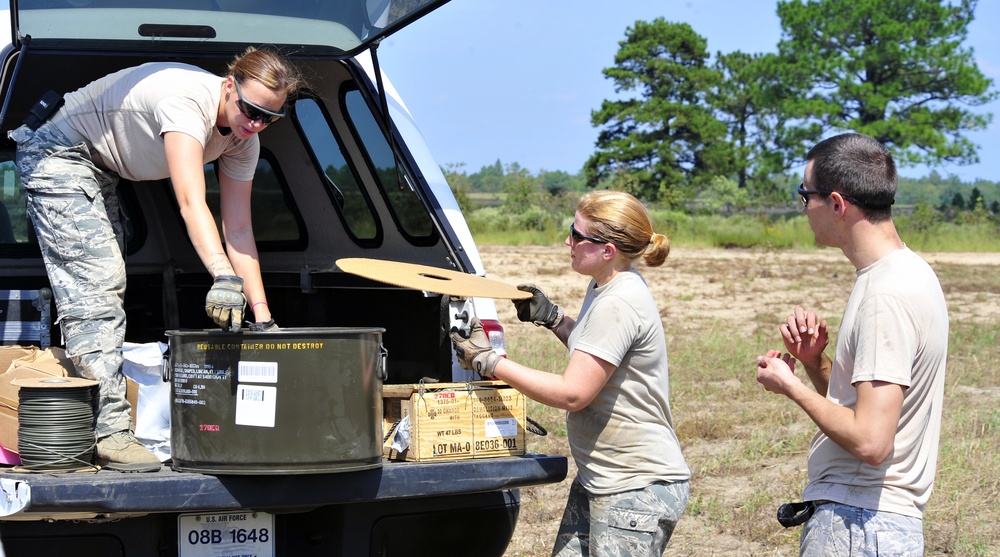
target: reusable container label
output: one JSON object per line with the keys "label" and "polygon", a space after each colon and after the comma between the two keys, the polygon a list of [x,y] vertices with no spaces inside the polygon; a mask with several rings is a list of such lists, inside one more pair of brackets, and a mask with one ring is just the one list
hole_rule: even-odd
{"label": "reusable container label", "polygon": [[277,362],[250,361],[240,361],[238,364],[238,372],[237,377],[239,382],[264,383],[277,383],[278,373],[278,366]]}
{"label": "reusable container label", "polygon": [[273,428],[275,424],[275,419],[277,387],[239,384],[237,388],[235,421],[236,425],[240,425]]}

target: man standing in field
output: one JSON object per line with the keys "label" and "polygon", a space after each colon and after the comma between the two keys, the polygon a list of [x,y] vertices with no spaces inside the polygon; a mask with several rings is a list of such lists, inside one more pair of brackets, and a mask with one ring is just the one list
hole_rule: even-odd
{"label": "man standing in field", "polygon": [[[769,392],[783,394],[799,405],[819,427],[808,456],[808,482],[803,497],[812,513],[801,534],[800,555],[806,557],[830,555],[924,555],[922,513],[933,488],[939,442],[949,326],[946,303],[937,277],[929,265],[901,242],[890,213],[897,186],[897,175],[891,153],[871,137],[850,133],[823,140],[808,152],[803,184],[797,189],[817,243],[840,248],[856,268],[857,277],[843,317],[833,362],[823,353],[829,339],[826,321],[800,307],[779,328],[787,353],[771,350],[758,358],[757,379]],[[794,375],[796,361],[805,367],[815,392]]]}

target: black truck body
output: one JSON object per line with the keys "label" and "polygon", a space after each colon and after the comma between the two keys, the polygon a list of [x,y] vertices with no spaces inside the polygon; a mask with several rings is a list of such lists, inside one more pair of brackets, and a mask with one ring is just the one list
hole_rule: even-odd
{"label": "black truck body", "polygon": [[[224,76],[227,61],[250,45],[276,45],[304,70],[311,89],[289,106],[290,115],[261,133],[261,157],[254,183],[253,218],[268,301],[279,327],[380,327],[388,356],[386,384],[467,380],[455,363],[448,333],[455,320],[478,315],[501,333],[492,299],[461,299],[386,285],[340,271],[335,261],[347,257],[386,259],[481,275],[485,273],[459,208],[401,101],[386,91],[374,51],[379,39],[445,2],[312,1],[163,2],[160,9],[133,8],[114,0],[12,2],[12,41],[0,51],[0,177],[9,230],[0,230],[0,291],[38,292],[49,284],[24,206],[7,132],[21,124],[32,104],[48,90],[71,91],[115,70],[151,61],[185,62]],[[0,471],[0,538],[7,555],[142,556],[179,555],[180,516],[242,512],[273,514],[273,556],[502,555],[517,523],[520,487],[562,481],[567,473],[566,458],[529,453],[524,456],[428,463],[384,461],[379,469],[311,474],[204,474],[174,471],[167,464],[158,473],[134,474],[106,471],[57,474]],[[204,297],[212,281],[190,243],[168,180],[134,183],[123,179],[117,190],[127,221],[127,342],[165,342],[165,331],[213,328],[204,310]],[[344,12],[335,34],[329,21],[312,26],[307,17],[291,18],[267,12],[282,6]],[[108,37],[45,35],[53,29],[92,29],[87,18],[105,18]],[[205,166],[209,205],[218,216],[217,167]],[[256,20],[284,28],[284,36],[260,34]],[[58,312],[51,308],[51,344],[59,347]],[[349,37],[345,47],[315,39],[339,34]],[[242,23],[257,35],[238,38]],[[80,3],[106,10],[75,10]],[[228,5],[244,12],[220,13]]]}
{"label": "black truck body", "polygon": [[537,455],[511,457],[433,463],[386,462],[381,469],[344,473],[272,476],[192,474],[164,469],[154,474],[127,474],[112,472],[57,474],[0,474],[6,498],[28,497],[26,511],[0,523],[0,536],[8,557],[21,555],[126,556],[178,555],[178,515],[251,509],[275,514],[275,556],[502,555],[515,528],[519,508],[518,487],[550,483],[566,476],[566,458]]}

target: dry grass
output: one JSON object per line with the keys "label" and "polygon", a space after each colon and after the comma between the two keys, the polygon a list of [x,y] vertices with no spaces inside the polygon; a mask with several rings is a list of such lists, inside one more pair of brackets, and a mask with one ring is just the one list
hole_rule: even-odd
{"label": "dry grass", "polygon": [[[773,517],[779,503],[799,499],[806,480],[806,455],[815,426],[791,401],[763,390],[755,381],[755,356],[768,348],[782,348],[776,327],[797,304],[813,309],[830,321],[833,337],[854,279],[853,269],[839,251],[766,252],[675,249],[663,268],[640,268],[659,303],[668,337],[673,410],[685,455],[693,471],[691,501],[665,554],[710,556],[797,555],[799,529],[782,529]],[[1000,358],[1000,254],[924,254],[937,271],[948,300],[952,325],[945,413],[936,486],[925,516],[927,556],[994,556],[1000,543]],[[587,280],[571,272],[565,247],[501,247],[485,246],[481,252],[490,277],[513,283],[534,282],[571,313],[577,312]],[[513,557],[549,555],[569,485],[569,481],[522,490],[521,518],[507,555]],[[558,372],[565,366],[566,350],[547,332],[516,321],[511,304],[497,304],[506,327],[511,358],[535,367]],[[530,451],[568,456],[563,412],[532,403],[528,413],[550,430],[547,437],[529,436]],[[576,474],[571,460],[570,477]]]}

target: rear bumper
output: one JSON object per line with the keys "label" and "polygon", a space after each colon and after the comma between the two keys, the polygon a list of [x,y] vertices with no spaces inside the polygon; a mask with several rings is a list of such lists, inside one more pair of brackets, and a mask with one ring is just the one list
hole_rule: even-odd
{"label": "rear bumper", "polygon": [[250,509],[274,512],[299,512],[322,506],[413,498],[436,497],[505,490],[562,481],[567,473],[566,457],[529,454],[525,456],[455,461],[435,463],[387,462],[380,468],[372,470],[326,474],[268,475],[210,475],[172,471],[166,466],[159,473],[129,474],[108,471],[52,475],[0,473],[0,483],[6,495],[17,489],[23,495],[27,485],[27,499],[22,509],[3,518],[7,520],[26,520],[72,518],[109,518],[159,512],[187,512]]}
{"label": "rear bumper", "polygon": [[[274,557],[384,557],[392,555],[405,555],[409,557],[503,557],[514,531],[519,513],[519,498],[516,489],[438,497],[414,498],[328,505],[306,511],[274,514]],[[82,521],[42,521],[0,522],[0,535],[7,557],[37,557],[41,555],[70,555],[82,557],[158,557],[179,555],[181,545],[178,513],[163,512],[123,519]]]}

